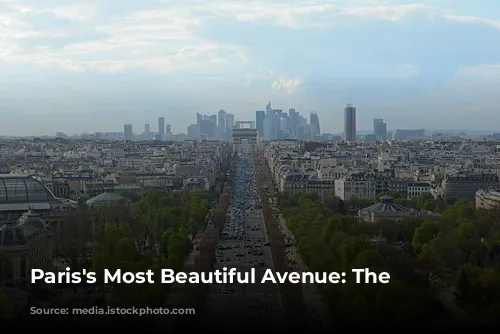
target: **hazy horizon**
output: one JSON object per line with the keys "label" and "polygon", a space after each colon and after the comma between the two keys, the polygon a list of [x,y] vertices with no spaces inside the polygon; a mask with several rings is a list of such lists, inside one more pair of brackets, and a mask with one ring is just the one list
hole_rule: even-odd
{"label": "hazy horizon", "polygon": [[268,101],[285,110],[292,107],[308,118],[311,110],[317,112],[323,132],[340,133],[343,127],[343,109],[351,96],[357,108],[357,129],[370,129],[374,118],[384,118],[390,128],[465,129],[491,131],[500,121],[500,7],[499,1],[437,0],[410,1],[404,0],[274,0],[270,1],[216,0],[66,1],[0,0],[0,136],[55,134],[55,132],[121,132],[125,123],[133,124],[135,133],[143,132],[145,122],[151,124],[151,131],[157,131],[157,117],[163,117],[175,133],[184,133],[186,126],[196,122],[196,113],[215,114],[220,108],[235,115],[237,120],[255,120],[255,110],[262,109]]}

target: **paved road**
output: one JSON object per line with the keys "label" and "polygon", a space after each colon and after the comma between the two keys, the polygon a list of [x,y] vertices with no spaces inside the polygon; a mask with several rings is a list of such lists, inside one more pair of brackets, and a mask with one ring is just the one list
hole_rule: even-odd
{"label": "paved road", "polygon": [[249,152],[244,152],[239,159],[234,177],[228,213],[228,218],[218,245],[217,258],[215,269],[236,268],[238,272],[249,272],[252,267],[256,269],[256,284],[214,284],[210,286],[205,313],[202,320],[202,327],[219,330],[238,330],[250,327],[254,328],[262,326],[262,330],[277,329],[285,329],[285,317],[281,301],[278,285],[271,282],[262,284],[260,281],[266,269],[274,269],[266,231],[255,180],[252,158]]}

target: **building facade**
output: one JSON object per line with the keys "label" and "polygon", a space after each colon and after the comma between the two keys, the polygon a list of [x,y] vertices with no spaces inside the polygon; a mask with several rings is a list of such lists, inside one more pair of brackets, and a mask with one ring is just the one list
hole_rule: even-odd
{"label": "building facade", "polygon": [[356,108],[351,105],[353,104],[349,104],[345,107],[344,112],[344,140],[347,141],[351,142],[356,141]]}

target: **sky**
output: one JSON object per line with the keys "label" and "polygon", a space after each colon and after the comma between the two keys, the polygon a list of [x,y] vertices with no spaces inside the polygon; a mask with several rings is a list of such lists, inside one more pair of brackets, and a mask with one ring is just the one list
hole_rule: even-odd
{"label": "sky", "polygon": [[262,109],[269,100],[275,108],[286,110],[292,106],[308,118],[311,111],[318,112],[323,132],[341,132],[343,128],[343,109],[350,100],[357,108],[357,127],[361,130],[372,129],[373,118],[384,118],[390,129],[449,129],[500,130],[500,0],[161,0],[66,0],[0,0],[0,135],[39,135],[43,134],[122,131],[125,123],[133,124],[134,132],[142,133],[145,123],[151,123],[151,131],[157,131],[157,117],[164,117],[175,133],[185,132],[188,125],[196,122],[196,113],[214,114],[220,109],[235,114],[236,120],[254,120],[256,110]]}

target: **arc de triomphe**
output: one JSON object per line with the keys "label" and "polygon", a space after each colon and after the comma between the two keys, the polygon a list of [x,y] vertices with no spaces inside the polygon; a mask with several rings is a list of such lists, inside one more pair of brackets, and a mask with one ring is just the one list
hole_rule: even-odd
{"label": "arc de triomphe", "polygon": [[239,121],[235,127],[232,131],[233,149],[233,153],[241,153],[241,142],[246,139],[253,153],[255,151],[257,144],[257,137],[258,133],[256,128],[247,128],[241,127],[246,124],[251,126],[255,123],[251,121]]}

